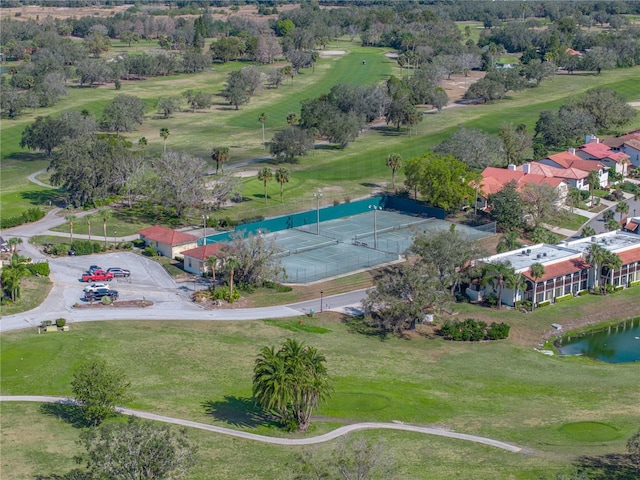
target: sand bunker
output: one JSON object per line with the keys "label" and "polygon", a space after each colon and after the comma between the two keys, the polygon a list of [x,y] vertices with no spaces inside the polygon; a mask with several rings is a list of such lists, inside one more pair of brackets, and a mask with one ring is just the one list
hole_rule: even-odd
{"label": "sand bunker", "polygon": [[321,55],[329,56],[342,55],[343,55],[347,52],[340,50],[326,50],[321,52]]}

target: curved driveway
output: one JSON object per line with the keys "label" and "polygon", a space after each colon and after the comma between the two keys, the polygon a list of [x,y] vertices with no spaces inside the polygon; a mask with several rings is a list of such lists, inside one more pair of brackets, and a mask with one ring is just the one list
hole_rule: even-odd
{"label": "curved driveway", "polygon": [[[314,437],[299,439],[291,439],[265,436],[196,422],[158,415],[131,409],[118,407],[116,411],[120,414],[134,416],[141,418],[184,426],[271,444],[300,446],[322,443],[348,434],[355,431],[370,429],[384,429],[408,431],[457,439],[483,444],[512,452],[518,452],[523,451],[520,447],[484,437],[458,433],[438,428],[423,427],[399,423],[378,423],[372,422],[352,424],[338,428],[330,432]],[[73,400],[65,397],[43,396],[0,396],[0,401],[75,404]]]}

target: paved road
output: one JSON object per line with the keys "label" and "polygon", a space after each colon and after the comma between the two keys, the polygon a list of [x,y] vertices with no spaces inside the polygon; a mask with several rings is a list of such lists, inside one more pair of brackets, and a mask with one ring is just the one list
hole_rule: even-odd
{"label": "paved road", "polygon": [[[439,428],[423,427],[400,423],[380,423],[372,422],[352,424],[338,428],[325,434],[314,437],[299,439],[292,439],[272,437],[215,426],[192,421],[158,415],[151,413],[125,408],[118,407],[116,411],[121,414],[189,427],[256,441],[273,444],[298,446],[316,444],[326,442],[348,434],[355,431],[371,429],[385,429],[415,432],[463,440],[483,444],[516,453],[522,451],[521,447],[488,438],[454,432]],[[65,397],[45,396],[0,396],[0,402],[28,402],[76,404],[73,400]]]}

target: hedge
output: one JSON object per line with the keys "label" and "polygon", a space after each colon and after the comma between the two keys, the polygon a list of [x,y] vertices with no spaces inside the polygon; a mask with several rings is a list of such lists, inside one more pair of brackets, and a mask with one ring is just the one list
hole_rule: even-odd
{"label": "hedge", "polygon": [[50,268],[49,263],[45,261],[46,262],[42,262],[26,264],[26,266],[30,273],[32,275],[49,276],[50,272]]}
{"label": "hedge", "polygon": [[571,294],[567,294],[567,295],[556,297],[555,300],[556,303],[561,302],[572,299],[573,297],[573,295]]}
{"label": "hedge", "polygon": [[638,286],[640,285],[640,280],[632,282],[629,285],[629,287],[633,287]]}
{"label": "hedge", "polygon": [[485,322],[472,319],[467,319],[463,321],[451,321],[447,320],[437,333],[447,339],[455,341],[469,341],[494,340],[507,338],[509,334],[510,326],[504,323],[492,323],[489,327]]}
{"label": "hedge", "polygon": [[0,228],[9,228],[24,224],[33,222],[37,221],[41,219],[45,216],[45,212],[38,208],[33,207],[23,212],[18,216],[8,217],[0,219]]}

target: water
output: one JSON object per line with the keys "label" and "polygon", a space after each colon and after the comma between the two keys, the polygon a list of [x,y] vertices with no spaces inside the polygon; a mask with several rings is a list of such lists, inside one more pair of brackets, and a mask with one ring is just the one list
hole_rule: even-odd
{"label": "water", "polygon": [[602,330],[590,332],[580,336],[561,338],[559,348],[561,355],[582,355],[608,363],[617,363],[640,362],[640,317]]}

